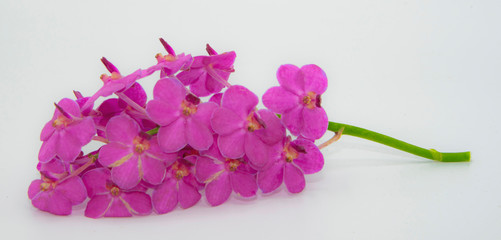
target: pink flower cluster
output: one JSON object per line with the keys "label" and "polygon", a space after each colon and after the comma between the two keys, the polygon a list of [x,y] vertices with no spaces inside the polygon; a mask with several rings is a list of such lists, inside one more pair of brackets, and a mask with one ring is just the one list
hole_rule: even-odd
{"label": "pink flower cluster", "polygon": [[[40,150],[38,168],[42,178],[32,181],[27,194],[36,208],[57,215],[69,215],[73,206],[86,202],[85,216],[93,218],[106,217],[125,217],[135,215],[147,215],[154,211],[158,214],[170,212],[178,206],[188,208],[196,204],[204,195],[210,205],[217,206],[227,201],[233,191],[243,198],[255,197],[259,189],[264,193],[272,192],[284,183],[290,193],[300,193],[305,187],[304,174],[316,173],[323,168],[324,158],[314,142],[325,133],[328,123],[327,116],[321,105],[321,94],[325,92],[328,83],[325,73],[316,65],[307,65],[300,68],[292,65],[283,65],[278,70],[277,76],[280,86],[272,87],[263,95],[263,103],[269,109],[257,109],[259,98],[244,86],[228,84],[229,75],[234,71],[235,52],[218,53],[207,44],[208,56],[177,55],[168,43],[160,39],[168,54],[156,54],[157,63],[149,68],[139,70],[124,76],[106,57],[101,60],[110,73],[101,75],[103,86],[94,94],[87,97],[75,91],[76,100],[65,98],[56,103],[53,117],[43,128],[40,138],[43,143]],[[153,90],[153,99],[148,100],[145,92],[137,81],[158,72],[160,76]],[[101,142],[99,149],[86,153],[81,148],[93,141]],[[96,100],[102,97],[108,97],[95,108]],[[294,137],[287,135],[287,129]]]}

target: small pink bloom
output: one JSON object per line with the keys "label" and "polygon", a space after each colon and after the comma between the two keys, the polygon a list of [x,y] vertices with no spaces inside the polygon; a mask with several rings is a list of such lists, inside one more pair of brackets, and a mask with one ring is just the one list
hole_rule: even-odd
{"label": "small pink bloom", "polygon": [[327,129],[328,125],[328,119],[324,110],[321,106],[321,96],[325,91],[327,87],[327,78],[322,69],[315,65],[311,64],[299,68],[293,65],[283,65],[278,69],[277,76],[280,86],[271,88],[263,95],[263,102],[266,107],[273,111],[282,115],[282,121],[292,134],[298,136],[300,135],[310,139],[317,139],[323,136]]}
{"label": "small pink bloom", "polygon": [[188,69],[194,59],[190,55],[186,55],[183,53],[177,55],[171,46],[162,38],[160,38],[160,41],[168,53],[167,55],[158,54],[155,56],[158,62],[158,66],[161,70],[160,74],[160,78],[171,77],[175,74],[180,70],[184,70]]}
{"label": "small pink bloom", "polygon": [[258,99],[256,95],[243,86],[233,85],[223,95],[220,106],[214,113],[211,118],[211,124],[214,131],[219,134],[218,141],[218,147],[224,157],[235,159],[242,158],[245,154],[249,159],[251,164],[257,168],[263,167],[268,161],[269,157],[269,145],[275,144],[282,139],[285,134],[285,130],[277,116],[268,110],[257,110]]}
{"label": "small pink bloom", "polygon": [[158,138],[161,148],[166,152],[170,153],[179,151],[188,144],[193,148],[197,150],[206,150],[213,144],[212,130],[210,127],[210,117],[218,105],[212,102],[200,103],[200,99],[192,94],[188,94],[184,86],[178,80],[171,78],[166,78],[158,81],[154,88],[154,99],[147,103],[146,111],[151,120],[161,126],[158,132]]}
{"label": "small pink bloom", "polygon": [[304,174],[312,174],[321,170],[324,163],[323,155],[312,141],[307,139],[297,139],[291,142],[290,137],[284,139],[282,143],[277,146],[278,150],[275,159],[262,170],[258,172],[258,184],[260,188],[265,194],[273,191],[279,187],[284,182],[289,192],[294,193],[299,193],[304,189],[305,183]]}
{"label": "small pink bloom", "polygon": [[66,179],[59,182],[42,176],[42,180],[34,180],[30,185],[28,191],[28,195],[32,202],[33,206],[43,211],[49,212],[56,215],[67,215],[71,214],[72,206],[82,203],[86,199],[87,195],[85,187],[81,179],[77,176]]}
{"label": "small pink bloom", "polygon": [[213,50],[208,52],[213,54],[209,56],[200,56],[194,57],[193,62],[189,69],[178,74],[177,77],[183,84],[190,87],[191,92],[200,97],[207,96],[211,94],[220,92],[224,86],[222,81],[228,81],[229,75],[234,71],[233,66],[236,55],[234,51],[218,54],[211,48],[209,49]]}
{"label": "small pink bloom", "polygon": [[206,183],[205,194],[208,201],[212,206],[217,206],[225,202],[233,191],[243,197],[251,197],[256,195],[257,187],[255,171],[248,164],[246,160],[242,159],[234,159],[224,158],[220,156],[214,156],[206,155],[198,157],[196,164],[196,177],[201,182]]}
{"label": "small pink bloom", "polygon": [[96,134],[96,129],[93,121],[91,117],[83,117],[79,105],[74,101],[65,97],[56,105],[58,109],[55,110],[52,120],[47,123],[42,130],[40,138],[43,142],[39,154],[39,158],[40,162],[48,162],[57,156],[62,160],[66,162],[72,162],[80,153],[82,147],[91,141],[92,137]]}
{"label": "small pink bloom", "polygon": [[110,178],[111,172],[105,168],[96,168],[84,174],[82,178],[88,192],[90,199],[85,210],[85,216],[92,218],[109,217],[129,217],[133,215],[147,215],[151,213],[152,209],[150,196],[141,189],[136,189],[126,190],[122,189],[113,183]]}
{"label": "small pink bloom", "polygon": [[98,161],[104,166],[112,168],[111,173],[112,179],[121,189],[130,189],[136,186],[142,179],[148,183],[155,185],[160,184],[163,180],[165,173],[165,164],[170,165],[175,159],[175,155],[163,153],[158,146],[157,139],[141,132],[139,125],[131,118],[126,115],[122,115],[111,118],[106,127],[106,133],[109,143],[102,147],[99,152]]}
{"label": "small pink bloom", "polygon": [[170,212],[179,204],[184,210],[196,204],[200,200],[201,196],[199,189],[203,186],[194,178],[194,163],[184,159],[181,159],[177,161],[167,169],[167,175],[163,183],[154,190],[152,197],[153,206],[157,213],[162,214]]}

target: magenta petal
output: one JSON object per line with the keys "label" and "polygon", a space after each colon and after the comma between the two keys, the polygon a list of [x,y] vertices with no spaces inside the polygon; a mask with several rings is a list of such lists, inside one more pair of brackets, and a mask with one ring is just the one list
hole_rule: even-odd
{"label": "magenta petal", "polygon": [[48,206],[48,211],[56,215],[67,215],[71,214],[72,210],[72,204],[70,200],[66,198],[63,194],[58,192],[59,191],[53,191],[53,192],[49,194],[49,198],[47,202]]}
{"label": "magenta petal", "polygon": [[255,108],[259,101],[258,97],[252,92],[246,88],[242,86],[237,85],[233,85],[227,89],[222,98],[222,102],[221,106],[230,109],[241,117],[246,118],[251,111]]}
{"label": "magenta petal", "polygon": [[277,78],[281,87],[297,95],[302,95],[304,92],[304,85],[303,76],[298,67],[290,64],[288,64],[280,66],[277,72]]}
{"label": "magenta petal", "polygon": [[112,168],[111,175],[113,182],[117,184],[120,188],[125,189],[130,189],[136,186],[140,182],[140,177],[138,167],[138,155],[132,155],[132,157],[119,166]]}
{"label": "magenta petal", "polygon": [[244,150],[245,134],[246,134],[245,130],[241,129],[227,135],[219,135],[217,143],[220,151],[223,156],[228,158],[235,159],[241,158],[244,154]]}
{"label": "magenta petal", "polygon": [[136,215],[148,215],[152,212],[152,208],[151,199],[149,195],[145,193],[141,192],[128,192],[121,194],[120,198],[128,204],[124,203],[129,210],[131,212],[135,214]]}
{"label": "magenta petal", "polygon": [[229,52],[227,52],[217,55],[212,56],[211,59],[213,63],[214,68],[219,69],[227,69],[232,67],[236,57],[236,53],[233,51]]}
{"label": "magenta petal", "polygon": [[295,164],[301,168],[305,174],[311,174],[315,173],[319,171],[323,168],[324,162],[323,155],[318,148],[313,142],[306,139],[298,139],[292,142],[298,145],[304,147],[306,154],[300,153],[296,159],[293,160]]}
{"label": "magenta petal", "polygon": [[201,182],[205,182],[215,177],[219,174],[224,170],[224,165],[222,164],[218,164],[212,159],[204,156],[200,156],[197,160],[196,165],[196,178]]}
{"label": "magenta petal", "polygon": [[[68,98],[64,98],[58,102],[58,106],[60,106],[65,112],[69,114],[73,117],[79,117],[81,116],[80,107],[74,100]],[[56,111],[58,111],[57,109]]]}
{"label": "magenta petal", "polygon": [[252,133],[248,133],[245,137],[245,143],[244,147],[245,149],[245,153],[247,156],[251,164],[257,168],[261,168],[265,166],[268,162],[269,161],[270,147],[262,141],[259,137]]}
{"label": "magenta petal", "polygon": [[106,168],[97,168],[91,170],[87,172],[82,176],[82,180],[87,190],[88,196],[92,198],[94,195],[99,194],[108,193],[109,191],[106,187],[107,180],[109,180],[111,176],[111,175],[110,171]]}
{"label": "magenta petal", "polygon": [[[32,200],[32,205],[40,210],[48,212],[50,212],[49,205],[49,201],[51,201],[51,198],[50,198],[48,193],[46,192],[40,192],[40,193],[35,195],[31,200]],[[71,209],[71,205],[68,200],[70,207]]]}
{"label": "magenta petal", "polygon": [[59,134],[56,133],[47,140],[48,141],[43,142],[39,152],[38,158],[40,162],[47,162],[54,158],[56,155],[56,149],[58,142],[59,138]]}
{"label": "magenta petal", "polygon": [[41,190],[40,184],[44,182],[43,181],[38,179],[37,180],[33,180],[30,185],[28,189],[28,193],[29,199],[33,199]]}
{"label": "magenta petal", "polygon": [[318,139],[322,137],[327,130],[328,124],[328,120],[327,115],[324,109],[316,107],[312,109],[306,108],[303,109],[303,117],[304,121],[303,124],[303,128],[300,134],[309,139]]}
{"label": "magenta petal", "polygon": [[218,105],[212,102],[204,102],[206,103],[201,103],[197,106],[197,110],[195,114],[191,117],[208,127],[210,127],[210,123],[211,117],[214,112],[218,107]]}
{"label": "magenta petal", "polygon": [[254,132],[264,143],[271,145],[276,143],[281,140],[285,137],[285,128],[278,117],[270,111],[266,109],[262,109],[257,112],[261,118],[264,122],[266,126],[264,129],[260,129]]}
{"label": "magenta petal", "polygon": [[248,197],[255,196],[256,194],[257,189],[256,176],[254,175],[239,171],[236,171],[232,174],[230,174],[230,178],[232,187],[235,192],[240,195],[244,197]]}
{"label": "magenta petal", "polygon": [[197,150],[207,150],[213,143],[213,136],[211,132],[207,126],[203,124],[199,123],[199,122],[192,118],[188,118],[186,122],[186,133],[185,131],[187,141],[189,145],[193,148]]}
{"label": "magenta petal", "polygon": [[131,217],[132,215],[121,199],[117,197],[113,197],[112,200],[111,205],[105,213],[104,217]]}
{"label": "magenta petal", "polygon": [[131,118],[125,115],[122,115],[111,118],[106,126],[106,135],[109,141],[112,142],[116,141],[127,145],[132,144],[133,139],[139,134],[140,128],[137,122]]}
{"label": "magenta petal", "polygon": [[57,145],[56,146],[56,150],[57,154],[62,160],[66,162],[70,162],[74,161],[76,157],[80,154],[82,145],[80,144],[78,139],[75,136],[68,132],[63,130],[59,132],[59,140]]}
{"label": "magenta petal", "polygon": [[55,128],[51,125],[53,124],[53,120],[47,122],[44,126],[41,133],[40,138],[41,141],[45,141],[50,137],[51,137],[55,130]]}
{"label": "magenta petal", "polygon": [[148,102],[146,109],[147,113],[151,120],[158,124],[162,126],[168,125],[180,117],[181,113],[181,105],[179,104],[176,105],[171,102],[166,102],[158,100],[152,100]]}
{"label": "magenta petal", "polygon": [[281,114],[293,108],[299,104],[299,97],[291,92],[286,90],[282,87],[272,87],[266,91],[262,98],[263,100],[263,104],[268,108],[274,112]]}
{"label": "magenta petal", "polygon": [[109,194],[106,194],[102,195],[97,195],[91,198],[91,199],[87,204],[85,211],[85,215],[86,217],[95,218],[99,218],[104,216],[107,211],[111,206],[112,200],[111,196]]}
{"label": "magenta petal", "polygon": [[165,175],[165,166],[163,162],[145,155],[141,155],[143,156],[140,156],[141,162],[141,167],[143,174],[143,180],[151,184],[156,185],[160,184],[163,180]]}
{"label": "magenta petal", "polygon": [[160,127],[158,134],[158,141],[160,146],[162,150],[168,153],[176,152],[180,150],[187,145],[187,141],[185,135],[185,119],[181,117],[175,121],[168,125]]}
{"label": "magenta petal", "polygon": [[224,172],[217,178],[212,181],[206,185],[206,187],[205,191],[206,197],[210,205],[215,206],[217,206],[225,202],[229,197],[232,191],[231,185],[228,173]]}
{"label": "magenta petal", "polygon": [[186,90],[184,86],[176,79],[170,78],[159,79],[154,88],[154,100],[160,100],[166,102],[170,102],[174,105],[179,105],[184,99],[186,95]]}
{"label": "magenta petal", "polygon": [[99,152],[98,159],[100,164],[107,167],[114,166],[118,166],[125,161],[126,161],[131,157],[133,153],[131,147],[132,146],[126,146],[122,144],[116,142],[112,142],[107,144],[102,147],[101,148]]}
{"label": "magenta petal", "polygon": [[245,119],[241,116],[238,115],[231,110],[227,108],[219,108],[214,111],[211,120],[211,124],[214,131],[219,134],[222,135],[230,134],[236,130],[244,127]]}
{"label": "magenta petal", "polygon": [[77,176],[76,176],[65,180],[59,184],[58,185],[55,189],[54,191],[55,191],[62,194],[63,196],[71,201],[72,205],[76,205],[82,203],[87,197],[87,192],[84,184],[83,183],[81,178]]}
{"label": "magenta petal", "polygon": [[68,126],[66,129],[67,132],[77,139],[81,146],[85,145],[91,141],[92,137],[96,134],[96,130],[94,122],[92,118],[90,117],[86,117],[80,121],[74,126]]}
{"label": "magenta petal", "polygon": [[178,181],[179,190],[178,191],[178,198],[180,206],[184,209],[188,208],[194,205],[200,200],[201,196],[201,195],[196,188],[191,185],[184,182],[184,180],[180,180],[182,181]]}
{"label": "magenta petal", "polygon": [[46,211],[56,215],[67,215],[71,214],[72,209],[72,205],[70,200],[66,199],[62,194],[54,191],[49,192],[42,192],[34,197],[32,201],[33,206],[43,211]]}
{"label": "magenta petal", "polygon": [[193,80],[190,86],[190,88],[191,92],[197,96],[202,97],[208,96],[213,93],[211,92],[207,89],[207,79],[210,78],[210,77],[205,70],[198,78]]}
{"label": "magenta petal", "polygon": [[292,164],[288,163],[286,165],[285,163],[284,174],[284,181],[287,188],[289,192],[294,193],[298,193],[302,191],[304,189],[305,185],[305,179],[302,171],[298,168]]}
{"label": "magenta petal", "polygon": [[177,181],[174,179],[168,179],[162,184],[153,192],[152,197],[153,206],[156,212],[160,214],[168,213],[173,210],[176,206],[178,202],[178,195],[176,185],[177,187]]}
{"label": "magenta petal", "polygon": [[200,69],[191,69],[187,71],[184,71],[176,75],[177,78],[185,85],[190,85],[192,82],[200,77],[204,71],[202,68],[198,68]]}
{"label": "magenta petal", "polygon": [[268,193],[273,191],[279,187],[282,183],[283,182],[284,162],[282,161],[277,161],[264,170],[258,172],[258,176],[257,178],[258,184],[263,193]]}
{"label": "magenta petal", "polygon": [[301,131],[303,127],[303,106],[297,106],[297,107],[283,114],[282,113],[282,118],[281,118],[283,123],[286,127],[291,133],[292,134],[296,136],[300,135]]}
{"label": "magenta petal", "polygon": [[326,75],[324,71],[319,67],[313,64],[309,64],[311,65],[306,65],[302,67],[301,68],[301,72],[303,73],[305,86],[304,88],[306,92],[312,91],[313,92],[317,94],[322,94],[326,91],[328,83]]}

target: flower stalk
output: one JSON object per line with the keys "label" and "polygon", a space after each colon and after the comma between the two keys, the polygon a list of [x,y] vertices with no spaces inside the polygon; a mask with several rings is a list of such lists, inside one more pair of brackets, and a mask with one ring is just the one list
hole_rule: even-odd
{"label": "flower stalk", "polygon": [[466,162],[470,161],[470,152],[454,152],[446,153],[440,152],[434,149],[425,149],[394,138],[372,131],[362,128],[346,124],[333,122],[329,122],[328,130],[334,132],[338,132],[342,130],[342,135],[349,135],[365,139],[372,141],[410,153],[419,156],[429,159],[442,162]]}

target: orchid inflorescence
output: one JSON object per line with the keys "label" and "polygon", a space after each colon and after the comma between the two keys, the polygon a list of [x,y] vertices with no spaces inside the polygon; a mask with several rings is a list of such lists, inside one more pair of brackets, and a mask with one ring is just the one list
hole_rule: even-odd
{"label": "orchid inflorescence", "polygon": [[[226,202],[233,192],[244,198],[254,197],[259,189],[264,193],[275,191],[283,182],[290,193],[300,193],[305,187],[305,175],[319,172],[324,164],[323,155],[313,141],[325,135],[328,125],[327,115],[321,106],[321,94],[326,91],[327,79],[322,69],[315,65],[307,65],[300,68],[293,65],[283,65],[278,70],[277,76],[280,86],[269,89],[263,96],[263,103],[269,109],[257,109],[259,98],[244,86],[229,84],[228,79],[234,68],[235,52],[218,53],[207,44],[208,56],[196,56],[177,54],[167,42],[160,39],[168,54],[156,54],[157,63],[149,68],[138,70],[125,76],[106,57],[101,59],[110,74],[101,75],[103,86],[94,94],[85,98],[80,92],[74,91],[76,100],[65,98],[56,103],[53,117],[43,128],[40,139],[43,143],[38,155],[39,161],[37,168],[42,178],[33,181],[29,187],[28,194],[34,206],[43,211],[58,215],[70,215],[74,206],[82,203],[89,197],[84,214],[90,218],[109,217],[121,217],[149,214],[153,211],[159,214],[168,213],[178,206],[188,208],[196,204],[204,193],[209,205],[216,206]],[[157,72],[161,75],[153,89],[153,100],[147,100],[147,95],[138,81]],[[81,149],[92,141],[104,143],[96,150],[84,154]],[[94,109],[97,98],[113,95],[117,96],[107,99]]]}
{"label": "orchid inflorescence", "polygon": [[[470,161],[470,152],[445,153],[423,148],[365,129],[341,123],[329,122],[320,97],[327,89],[327,77],[322,69],[313,64],[300,67],[288,64],[280,66],[277,72],[278,86],[270,88],[263,96],[262,100],[267,109],[258,109],[259,97],[244,86],[229,84],[228,79],[234,69],[235,52],[218,53],[207,44],[208,57],[177,54],[167,42],[159,39],[167,53],[154,56],[158,63],[125,76],[107,58],[100,59],[110,73],[101,75],[103,86],[94,94],[86,97],[74,90],[75,100],[65,98],[56,103],[52,119],[43,126],[40,138],[43,143],[39,152],[38,168],[41,177],[30,184],[27,194],[36,208],[57,215],[70,215],[73,207],[86,201],[85,216],[93,218],[108,217],[129,217],[135,215],[162,214],[170,212],[178,206],[185,209],[195,205],[204,195],[210,205],[217,206],[228,200],[232,192],[244,198],[255,197],[259,189],[263,194],[275,191],[283,184],[290,193],[301,193],[305,187],[305,174],[318,173],[324,165],[324,159],[320,149],[335,141],[343,134],[367,139],[423,157],[442,162]],[[159,78],[153,89],[153,99],[149,100],[138,80],[159,72]],[[314,141],[323,136],[328,129],[336,134],[333,138],[317,146]],[[101,144],[100,148],[84,153],[82,148],[93,140]],[[96,100],[102,97],[109,97],[95,108]]]}

